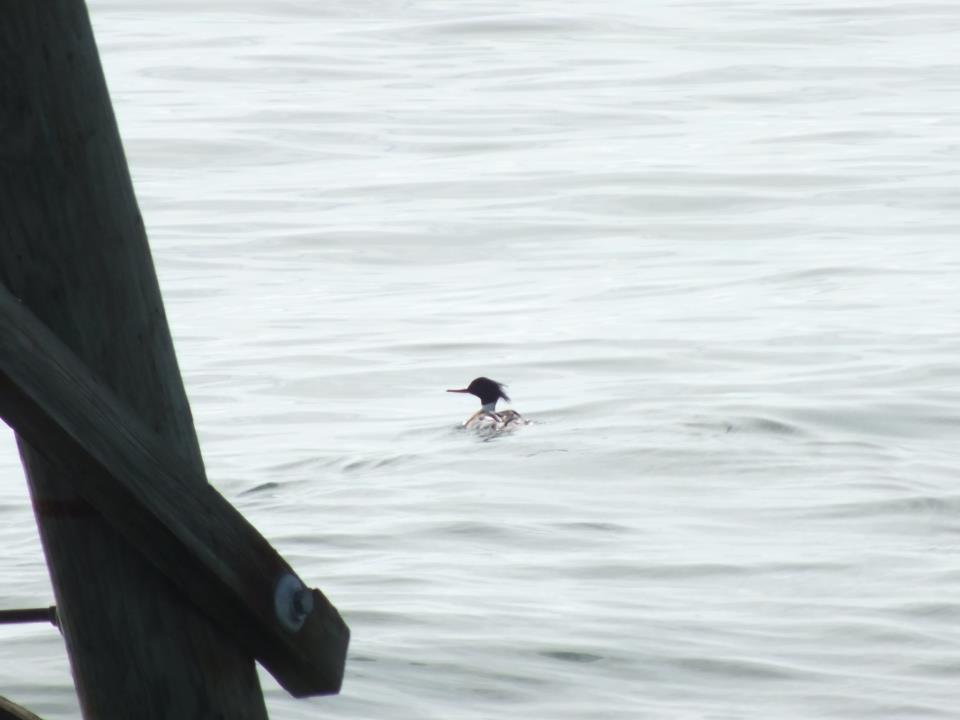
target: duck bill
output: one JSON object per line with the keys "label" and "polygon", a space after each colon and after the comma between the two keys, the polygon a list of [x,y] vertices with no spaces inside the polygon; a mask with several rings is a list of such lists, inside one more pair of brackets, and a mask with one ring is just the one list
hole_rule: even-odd
{"label": "duck bill", "polygon": [[446,390],[447,392],[458,393],[467,393],[470,391],[466,388],[462,388],[464,389],[450,389]]}

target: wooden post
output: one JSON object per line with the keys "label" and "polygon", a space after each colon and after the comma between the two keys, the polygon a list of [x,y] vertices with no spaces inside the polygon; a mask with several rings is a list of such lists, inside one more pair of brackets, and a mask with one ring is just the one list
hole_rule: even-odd
{"label": "wooden post", "polygon": [[[190,481],[206,482],[189,408],[181,381],[142,222],[135,199],[85,5],[81,0],[2,0],[0,10],[0,280],[193,469]],[[73,488],[76,478],[20,439],[19,443],[83,713],[85,718],[267,718],[253,661],[179,593],[144,557],[130,547]],[[78,461],[82,473],[106,472]]]}
{"label": "wooden post", "polygon": [[287,691],[298,697],[338,692],[341,686],[350,632],[335,608],[318,589],[311,591],[255,528],[210,485],[191,475],[193,467],[175,454],[40,321],[0,284],[0,415],[17,433],[20,439],[72,474],[72,490],[169,579],[185,597],[268,669]]}

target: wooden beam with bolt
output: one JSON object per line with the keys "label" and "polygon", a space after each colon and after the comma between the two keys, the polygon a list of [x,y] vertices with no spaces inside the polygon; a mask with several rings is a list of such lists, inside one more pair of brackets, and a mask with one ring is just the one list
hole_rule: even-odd
{"label": "wooden beam with bolt", "polygon": [[84,0],[44,0],[40,2],[0,2],[0,310],[0,412],[16,433],[83,717],[158,720],[169,718],[267,720],[255,657],[296,697],[338,691],[350,631],[320,591],[310,590],[258,532],[208,483],[150,252]]}
{"label": "wooden beam with bolt", "polygon": [[[90,372],[87,367],[14,297],[0,285],[0,414],[15,431],[54,464],[69,462],[81,497],[180,589],[182,593],[261,662],[291,694],[297,697],[339,692],[350,632],[332,604],[317,590],[309,590],[257,530],[208,483],[189,482],[191,468],[174,454]],[[107,473],[87,471],[96,466]]]}

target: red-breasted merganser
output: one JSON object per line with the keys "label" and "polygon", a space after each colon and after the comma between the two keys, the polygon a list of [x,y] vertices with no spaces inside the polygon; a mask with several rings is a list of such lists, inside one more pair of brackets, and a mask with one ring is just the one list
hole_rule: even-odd
{"label": "red-breasted merganser", "polygon": [[464,421],[463,427],[470,429],[499,431],[508,430],[513,430],[529,422],[516,411],[511,409],[499,411],[495,410],[499,398],[511,402],[502,384],[485,377],[477,377],[466,388],[458,389],[450,389],[446,392],[467,393],[477,396],[481,402],[481,409]]}

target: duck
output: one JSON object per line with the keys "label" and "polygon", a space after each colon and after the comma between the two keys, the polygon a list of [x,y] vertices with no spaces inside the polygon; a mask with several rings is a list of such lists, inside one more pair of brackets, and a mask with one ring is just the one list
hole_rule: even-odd
{"label": "duck", "polygon": [[480,399],[481,408],[461,424],[466,429],[498,432],[514,430],[530,422],[518,412],[511,409],[497,411],[496,407],[500,398],[510,403],[510,398],[505,392],[503,384],[485,377],[476,377],[466,388],[454,389],[448,389],[447,392],[472,394]]}

